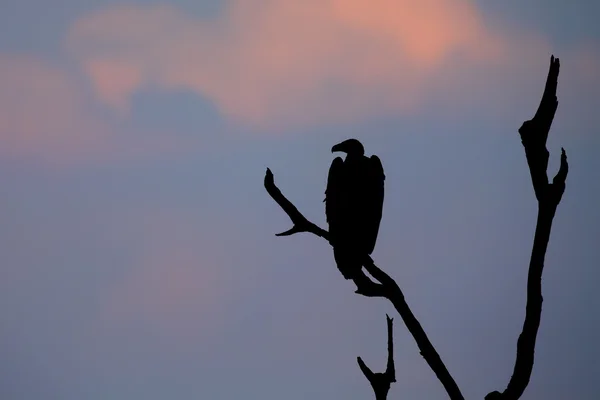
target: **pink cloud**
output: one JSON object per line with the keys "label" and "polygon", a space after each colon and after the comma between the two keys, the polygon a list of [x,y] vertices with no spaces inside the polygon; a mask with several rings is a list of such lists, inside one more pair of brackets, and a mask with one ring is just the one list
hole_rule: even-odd
{"label": "pink cloud", "polygon": [[[76,76],[71,75],[63,68],[35,57],[27,56],[0,54],[0,153],[3,157],[36,160],[47,165],[62,166],[85,163],[121,161],[188,151],[198,145],[194,139],[174,137],[168,134],[134,135],[131,129],[123,129],[118,118],[105,118],[98,113],[85,88]],[[126,104],[119,102],[124,93],[128,93],[138,85],[139,77],[135,68],[103,58],[99,60],[90,60],[88,64],[89,73],[93,76],[94,87],[101,99],[127,112]]]}
{"label": "pink cloud", "polygon": [[0,55],[0,124],[0,151],[7,156],[28,155],[58,161],[70,158],[84,158],[104,146],[110,131],[101,121],[86,110],[82,93],[64,71],[50,64],[33,57]]}
{"label": "pink cloud", "polygon": [[422,104],[429,80],[439,79],[448,61],[459,56],[463,67],[506,63],[514,53],[511,42],[502,35],[487,28],[473,3],[467,0],[261,0],[253,2],[231,0],[222,15],[215,19],[194,19],[169,6],[146,6],[114,7],[81,18],[71,27],[66,44],[94,84],[98,98],[120,110],[125,110],[133,92],[149,84],[164,89],[188,88],[211,99],[223,114],[237,121],[264,127],[284,124],[348,121],[392,111],[410,111]]}
{"label": "pink cloud", "polygon": [[[200,147],[198,140],[175,138],[167,132],[133,135],[120,125],[129,110],[132,95],[144,87],[193,90],[213,101],[225,118],[264,129],[332,122],[352,122],[373,116],[408,113],[436,107],[438,113],[454,113],[457,107],[471,107],[479,102],[497,113],[499,107],[529,106],[537,101],[539,71],[546,68],[551,48],[547,40],[532,33],[491,31],[471,0],[258,0],[251,3],[241,0],[230,0],[222,14],[212,19],[193,18],[170,6],[113,7],[80,18],[71,26],[65,42],[91,83],[92,95],[119,112],[112,117],[99,114],[81,81],[58,65],[32,57],[0,53],[0,153],[6,157],[28,157],[59,165],[86,162],[104,162],[176,153]],[[564,70],[565,92],[599,81],[597,74],[600,57],[592,44],[565,51],[563,58],[572,67]],[[563,107],[570,99],[563,98]]]}
{"label": "pink cloud", "polygon": [[112,105],[119,110],[124,112],[129,111],[129,106],[126,100],[130,93],[140,86],[142,80],[140,70],[136,66],[127,64],[117,60],[104,59],[92,60],[86,62],[85,68],[91,76],[95,91],[100,99],[104,102]]}

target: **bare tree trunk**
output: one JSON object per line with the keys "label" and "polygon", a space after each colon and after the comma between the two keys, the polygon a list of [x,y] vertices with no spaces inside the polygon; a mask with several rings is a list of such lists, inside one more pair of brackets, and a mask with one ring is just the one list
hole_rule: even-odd
{"label": "bare tree trunk", "polygon": [[565,151],[562,148],[560,167],[551,184],[548,182],[547,169],[549,155],[546,145],[548,135],[558,104],[556,94],[558,77],[560,66],[559,59],[552,56],[545,88],[539,107],[533,119],[525,122],[519,130],[525,151],[534,190],[538,203],[538,214],[533,246],[530,260],[527,287],[527,300],[525,321],[517,343],[517,354],[513,374],[504,392],[493,392],[486,396],[486,400],[496,399],[511,400],[519,399],[524,392],[530,380],[534,363],[534,354],[537,334],[540,324],[543,298],[541,288],[541,282],[545,256],[550,236],[552,223],[557,207],[560,202],[565,189],[565,184],[568,172],[568,165]]}

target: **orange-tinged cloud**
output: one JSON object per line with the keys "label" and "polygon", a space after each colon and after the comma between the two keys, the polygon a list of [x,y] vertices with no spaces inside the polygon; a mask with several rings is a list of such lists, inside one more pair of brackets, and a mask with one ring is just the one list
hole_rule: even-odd
{"label": "orange-tinged cloud", "polygon": [[[160,136],[155,133],[144,135],[119,127],[119,120],[102,117],[95,108],[85,88],[75,76],[69,75],[65,69],[35,57],[28,56],[0,54],[0,155],[7,158],[36,160],[47,165],[62,166],[77,164],[127,160],[188,151],[198,145],[197,140],[171,136],[168,132]],[[126,112],[128,104],[120,99],[136,88],[140,80],[136,67],[103,58],[89,61],[88,70],[93,77],[94,86],[101,99]]]}
{"label": "orange-tinged cloud", "polygon": [[100,99],[120,110],[125,110],[132,94],[147,84],[167,89],[185,88],[191,89],[215,102],[223,114],[238,121],[265,127],[283,124],[350,121],[391,111],[409,111],[422,104],[426,83],[442,71],[447,60],[460,55],[466,66],[481,63],[497,63],[508,58],[508,44],[502,37],[486,28],[472,1],[464,0],[261,0],[255,1],[231,0],[221,15],[214,19],[194,19],[171,7],[163,6],[113,7],[79,19],[69,32],[67,43],[69,49],[78,59],[92,81]]}
{"label": "orange-tinged cloud", "polygon": [[129,111],[129,105],[126,100],[128,95],[141,85],[141,74],[138,68],[123,62],[104,59],[98,60],[89,60],[86,64],[86,69],[90,75],[96,92],[101,100],[111,105],[124,112]]}
{"label": "orange-tinged cloud", "polygon": [[[333,0],[334,14],[341,20],[366,32],[382,41],[389,39],[393,40],[396,50],[403,52],[408,60],[423,68],[429,68],[437,66],[449,51],[466,47],[475,50],[480,40],[478,33],[487,33],[481,24],[481,19],[472,3],[468,1],[444,0],[407,0],[403,1],[383,0],[372,2],[361,0]],[[484,39],[490,39],[490,35],[486,35]]]}
{"label": "orange-tinged cloud", "polygon": [[63,70],[33,57],[2,55],[0,59],[0,150],[6,156],[30,155],[57,160],[74,157],[85,157],[104,145],[108,130],[106,126],[86,110],[82,94]]}
{"label": "orange-tinged cloud", "polygon": [[[185,143],[171,135],[132,135],[119,128],[120,117],[129,111],[132,94],[145,87],[192,90],[214,102],[223,115],[239,122],[265,128],[335,122],[352,122],[373,116],[406,113],[442,103],[436,112],[453,112],[467,101],[473,104],[485,98],[486,109],[493,110],[521,101],[528,104],[537,102],[537,81],[531,80],[547,67],[550,46],[545,39],[530,33],[491,31],[470,0],[258,0],[254,1],[230,0],[222,15],[209,19],[195,18],[169,6],[112,7],[81,18],[72,25],[67,37],[67,47],[80,63],[98,100],[113,107],[120,115],[111,120],[97,113],[80,81],[58,65],[29,56],[0,54],[0,155],[31,157],[54,163],[93,162],[179,152],[198,147],[199,143]],[[565,92],[574,87],[597,87],[600,57],[596,46],[589,44],[557,54],[563,59]],[[570,99],[563,95],[563,109]],[[522,90],[524,81],[532,89]],[[589,116],[595,115],[591,105]]]}

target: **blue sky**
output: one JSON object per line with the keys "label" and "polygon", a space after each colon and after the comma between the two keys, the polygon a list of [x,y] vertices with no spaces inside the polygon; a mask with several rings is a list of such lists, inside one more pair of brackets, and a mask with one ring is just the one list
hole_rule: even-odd
{"label": "blue sky", "polygon": [[534,114],[540,100],[551,54],[560,57],[559,107],[548,142],[551,175],[557,170],[561,145],[567,150],[570,166],[566,192],[555,217],[543,279],[544,306],[533,375],[523,399],[595,399],[600,355],[600,301],[597,295],[600,182],[597,178],[600,74],[600,6],[593,2],[490,2],[458,0],[398,1],[335,0],[177,1],[57,1],[4,1],[0,20],[0,253],[4,255],[0,273],[0,392],[2,399],[241,399],[372,398],[371,390],[355,361],[359,354],[373,370],[385,367],[385,312],[395,317],[396,380],[388,398],[444,398],[446,394],[393,309],[384,301],[359,297],[337,271],[328,244],[310,234],[278,239],[273,234],[289,228],[289,220],[261,187],[266,167],[272,168],[277,184],[308,218],[326,228],[322,201],[333,144],[354,136],[382,160],[387,178],[383,221],[373,258],[395,279],[466,398],[481,398],[490,391],[503,389],[510,377],[524,313],[526,276],[536,216],[536,204],[517,128]]}

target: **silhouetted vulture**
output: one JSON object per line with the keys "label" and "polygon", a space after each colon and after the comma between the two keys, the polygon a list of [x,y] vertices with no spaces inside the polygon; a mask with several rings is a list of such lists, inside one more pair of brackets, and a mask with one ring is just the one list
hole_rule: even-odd
{"label": "silhouetted vulture", "polygon": [[346,279],[354,279],[361,270],[365,256],[371,254],[375,246],[382,214],[384,195],[384,182],[385,176],[380,159],[375,154],[369,158],[364,155],[364,147],[357,139],[349,139],[332,147],[332,152],[343,152],[347,153],[345,161],[340,157],[334,159],[329,170],[326,192],[326,215],[329,226],[330,242],[333,247],[335,260],[339,270]]}

